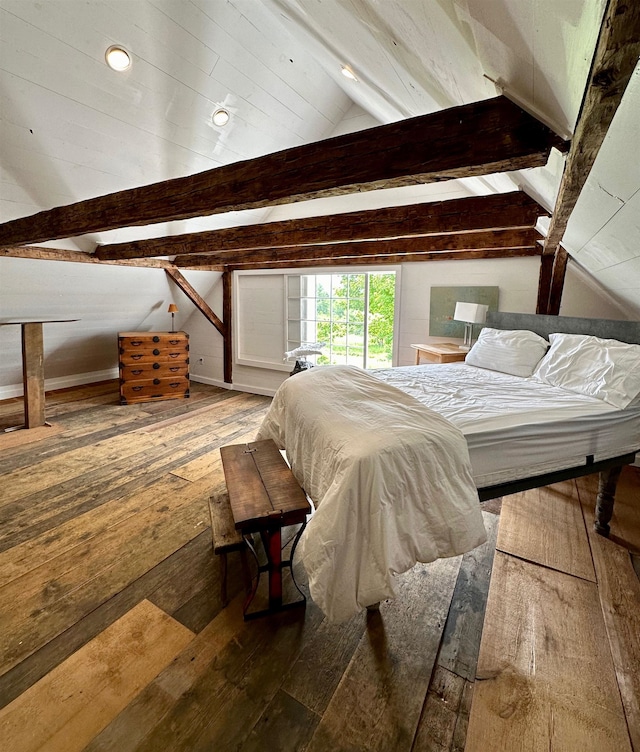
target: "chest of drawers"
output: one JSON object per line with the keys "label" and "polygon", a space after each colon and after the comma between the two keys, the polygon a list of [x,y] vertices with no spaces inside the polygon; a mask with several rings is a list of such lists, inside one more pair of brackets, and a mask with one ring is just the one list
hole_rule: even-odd
{"label": "chest of drawers", "polygon": [[185,331],[175,332],[120,332],[118,336],[120,391],[120,404],[130,404],[137,402],[189,398],[189,336]]}

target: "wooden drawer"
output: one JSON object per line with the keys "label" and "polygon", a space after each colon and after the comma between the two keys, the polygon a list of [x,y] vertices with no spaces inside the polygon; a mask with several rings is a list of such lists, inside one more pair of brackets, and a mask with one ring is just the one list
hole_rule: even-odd
{"label": "wooden drawer", "polygon": [[131,365],[126,365],[120,362],[120,379],[128,381],[137,380],[146,380],[158,378],[167,378],[181,376],[188,376],[189,370],[189,363],[188,359],[182,359],[177,361],[153,360],[143,360]]}
{"label": "wooden drawer", "polygon": [[121,361],[124,357],[133,361],[143,359],[141,358],[150,359],[160,357],[175,358],[182,354],[187,356],[189,349],[189,345],[188,338],[174,338],[155,341],[151,337],[139,338],[129,338],[119,337],[119,350]]}
{"label": "wooden drawer", "polygon": [[155,348],[149,351],[144,350],[126,351],[120,353],[120,367],[133,366],[142,363],[178,363],[188,365],[189,361],[187,349],[177,350],[173,349],[169,350],[164,350],[159,348]]}
{"label": "wooden drawer", "polygon": [[169,332],[144,332],[140,333],[132,332],[121,332],[118,336],[120,343],[132,347],[151,346],[159,344],[164,347],[169,346],[173,346],[184,343],[188,343],[188,335],[183,332],[167,333]]}
{"label": "wooden drawer", "polygon": [[131,404],[136,402],[156,400],[175,399],[188,397],[190,384],[188,378],[181,376],[177,378],[163,378],[133,381],[123,381],[120,385],[120,394],[121,404]]}

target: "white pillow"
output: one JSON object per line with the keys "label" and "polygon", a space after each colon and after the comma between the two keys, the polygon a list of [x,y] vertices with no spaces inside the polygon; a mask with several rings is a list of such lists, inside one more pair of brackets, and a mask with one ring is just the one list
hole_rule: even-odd
{"label": "white pillow", "polygon": [[631,345],[611,339],[606,339],[585,335],[554,333],[549,336],[551,346],[546,356],[540,363],[534,374],[535,378],[548,384],[600,399],[622,409],[628,406],[640,393],[640,345]]}
{"label": "white pillow", "polygon": [[466,363],[483,368],[523,377],[531,376],[537,364],[545,354],[549,344],[544,338],[530,331],[524,330],[500,330],[486,327],[481,330],[478,339],[469,352],[465,359]]}

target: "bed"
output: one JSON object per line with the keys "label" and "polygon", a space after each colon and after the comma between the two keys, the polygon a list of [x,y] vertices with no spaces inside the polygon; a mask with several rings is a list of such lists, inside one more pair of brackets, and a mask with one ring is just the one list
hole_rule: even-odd
{"label": "bed", "polygon": [[[277,393],[259,433],[259,438],[272,438],[286,453],[295,475],[317,508],[300,542],[300,557],[309,576],[311,595],[331,620],[340,621],[375,602],[393,596],[394,576],[419,563],[468,551],[485,540],[479,501],[600,471],[595,527],[607,535],[620,468],[633,462],[640,447],[640,396],[640,347],[640,327],[638,323],[517,314],[493,313],[466,363],[404,367],[367,372],[348,366],[316,368],[288,379]],[[605,347],[605,357],[588,349],[594,344],[618,342]]]}

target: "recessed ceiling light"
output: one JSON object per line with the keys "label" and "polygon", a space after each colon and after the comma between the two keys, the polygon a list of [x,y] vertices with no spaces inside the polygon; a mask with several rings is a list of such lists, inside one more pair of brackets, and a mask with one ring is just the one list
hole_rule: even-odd
{"label": "recessed ceiling light", "polygon": [[123,71],[128,69],[131,65],[131,58],[128,52],[123,48],[114,44],[106,50],[105,57],[106,61],[109,67],[116,71]]}
{"label": "recessed ceiling light", "polygon": [[225,126],[229,122],[230,116],[229,112],[223,108],[218,108],[213,114],[212,119],[214,124],[218,126]]}
{"label": "recessed ceiling light", "polygon": [[341,68],[342,75],[349,79],[354,81],[358,81],[357,77],[356,76],[349,66],[345,65],[344,64]]}

